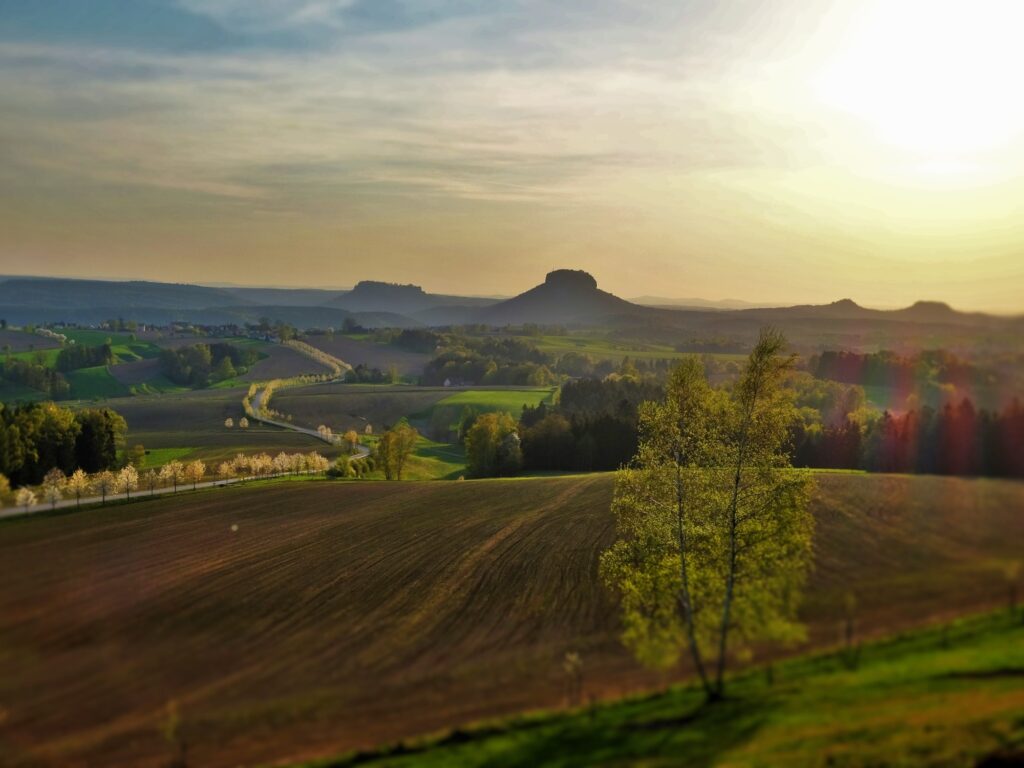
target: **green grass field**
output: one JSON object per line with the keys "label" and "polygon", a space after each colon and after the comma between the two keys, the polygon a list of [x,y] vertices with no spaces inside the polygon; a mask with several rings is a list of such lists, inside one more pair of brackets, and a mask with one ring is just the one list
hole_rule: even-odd
{"label": "green grass field", "polygon": [[[584,700],[616,701],[686,679],[685,665],[667,675],[644,671],[621,647],[615,601],[596,579],[597,557],[614,537],[610,475],[573,478],[391,483],[316,480],[214,489],[75,512],[71,509],[0,522],[0,700],[6,714],[0,745],[0,765],[163,765],[173,756],[160,733],[169,700],[177,702],[190,765],[221,767],[311,760],[424,736],[529,711],[551,711],[565,705],[564,653],[575,649],[584,657]],[[948,654],[905,668],[869,650],[860,673],[839,671],[833,661],[778,663],[774,688],[759,687],[757,672],[733,689],[744,696],[707,722],[693,712],[693,694],[599,708],[590,727],[587,713],[543,722],[535,742],[527,732],[493,744],[498,764],[528,765],[550,754],[554,765],[613,764],[647,764],[736,765],[814,755],[824,741],[835,742],[832,766],[899,765],[885,756],[930,755],[935,742],[966,745],[975,723],[995,723],[975,744],[985,750],[1003,732],[1000,710],[1012,704],[1021,715],[1020,674],[999,678],[998,669],[1021,669],[1019,638],[976,647],[955,638]],[[817,523],[813,565],[802,615],[809,629],[805,653],[836,645],[843,592],[858,594],[857,632],[865,641],[1006,603],[1005,565],[1020,556],[1024,484],[951,478],[821,474],[811,507]],[[904,735],[910,726],[935,728],[916,743]],[[872,762],[842,750],[875,748]],[[758,648],[760,662],[783,651]]]}
{"label": "green grass field", "polygon": [[[553,335],[517,337],[538,347],[541,351],[557,355],[573,352],[588,355],[596,360],[608,359],[619,363],[624,357],[644,360],[681,359],[695,353],[676,351],[672,346],[659,344],[645,343],[633,340],[622,340],[604,336],[585,334],[562,335]],[[726,360],[742,360],[746,358],[746,354],[732,353],[709,353],[711,357]]]}
{"label": "green grass field", "polygon": [[66,376],[71,387],[71,398],[78,400],[94,400],[127,396],[131,394],[130,389],[113,377],[106,366],[89,367],[68,372]]}
{"label": "green grass field", "polygon": [[513,389],[482,389],[462,390],[454,393],[436,403],[435,407],[470,407],[482,413],[500,411],[507,411],[517,418],[521,415],[524,405],[536,406],[543,402],[551,403],[558,388],[543,388]]}
{"label": "green grass field", "polygon": [[175,447],[173,448],[159,448],[147,449],[143,467],[145,469],[158,468],[174,460],[180,460],[189,458],[198,451],[193,447]]}
{"label": "green grass field", "polygon": [[[466,475],[466,464],[464,448],[460,445],[454,445],[436,442],[420,435],[417,441],[416,449],[413,455],[409,457],[403,471],[403,480],[453,480]],[[383,470],[378,469],[363,478],[363,480],[384,480]],[[376,441],[374,437],[362,439],[365,445],[374,446]]]}
{"label": "green grass field", "polygon": [[1024,615],[999,612],[917,631],[862,647],[857,668],[851,670],[839,653],[812,655],[778,663],[767,669],[745,672],[731,680],[728,700],[710,707],[703,704],[701,691],[691,684],[657,695],[583,709],[570,714],[537,715],[457,731],[432,742],[405,744],[385,751],[305,764],[306,768],[341,768],[352,765],[523,768],[540,764],[565,767],[602,765],[791,767],[844,766],[973,766],[995,756],[1024,756]]}
{"label": "green grass field", "polygon": [[35,362],[39,362],[48,367],[54,367],[60,350],[59,348],[49,348],[47,349],[27,350],[10,354],[11,358],[21,360]]}

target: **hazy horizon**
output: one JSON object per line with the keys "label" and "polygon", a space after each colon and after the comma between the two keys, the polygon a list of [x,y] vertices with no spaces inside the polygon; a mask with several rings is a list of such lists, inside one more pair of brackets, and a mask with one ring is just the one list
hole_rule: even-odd
{"label": "hazy horizon", "polygon": [[0,273],[295,287],[372,279],[421,285],[430,292],[511,296],[536,284],[550,268],[579,267],[595,273],[602,288],[621,296],[699,297],[778,305],[828,302],[848,296],[867,307],[898,307],[932,299],[965,310],[1020,314],[1024,295],[1024,106],[1014,96],[1013,73],[1024,69],[1024,52],[1015,41],[1024,10],[1009,0],[874,3],[780,0],[724,8],[707,0],[546,4],[528,0],[495,7],[457,0],[307,0],[253,4],[229,0],[109,0],[38,3],[0,0],[0,200]]}

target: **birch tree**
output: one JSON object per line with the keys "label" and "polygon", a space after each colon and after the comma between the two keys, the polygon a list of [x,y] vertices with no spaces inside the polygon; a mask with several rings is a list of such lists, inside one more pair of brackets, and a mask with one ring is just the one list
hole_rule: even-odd
{"label": "birch tree", "polygon": [[784,338],[772,331],[764,331],[737,383],[728,391],[709,388],[701,366],[694,358],[683,361],[672,374],[662,403],[646,403],[640,408],[639,448],[630,467],[619,471],[613,502],[618,539],[601,557],[601,573],[606,583],[620,595],[624,629],[622,641],[643,664],[657,668],[671,668],[687,650],[709,701],[723,697],[728,659],[757,640],[794,641],[803,635],[795,613],[810,560],[812,520],[807,510],[811,481],[809,475],[792,469],[788,456],[788,430],[795,413],[780,382],[792,359],[783,356]]}

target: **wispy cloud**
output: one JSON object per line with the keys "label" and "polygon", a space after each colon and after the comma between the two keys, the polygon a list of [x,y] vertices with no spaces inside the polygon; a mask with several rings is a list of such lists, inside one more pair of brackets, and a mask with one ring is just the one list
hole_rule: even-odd
{"label": "wispy cloud", "polygon": [[[366,28],[366,7],[353,0],[290,3],[186,2],[181,7],[211,17],[233,34],[272,36],[285,30],[316,32],[362,25],[363,32],[300,53],[268,47],[182,53],[88,44],[0,43],[4,111],[18,118],[4,128],[12,153],[36,172],[57,171],[97,180],[170,187],[216,195],[250,197],[285,194],[282,184],[268,183],[267,169],[282,166],[334,174],[338,183],[384,185],[394,193],[430,193],[471,198],[521,200],[596,193],[594,182],[628,168],[666,168],[675,172],[780,162],[782,154],[738,127],[734,106],[725,104],[729,82],[708,51],[678,42],[700,38],[690,29],[669,33],[651,24],[669,15],[670,4],[652,4],[645,13],[627,13],[620,3],[597,4],[590,14],[568,7],[545,13],[540,3],[488,14],[458,3],[424,3],[413,11],[396,2],[395,25]],[[601,33],[567,47],[568,30]],[[495,30],[496,16],[509,23],[507,34]]]}

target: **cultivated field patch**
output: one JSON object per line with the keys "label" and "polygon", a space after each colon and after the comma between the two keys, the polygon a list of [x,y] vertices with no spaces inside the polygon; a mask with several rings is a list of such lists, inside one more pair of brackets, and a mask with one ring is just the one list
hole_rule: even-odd
{"label": "cultivated field patch", "polygon": [[[0,695],[7,717],[0,761],[154,766],[170,758],[159,730],[169,701],[176,701],[191,762],[213,768],[332,754],[564,701],[563,655],[571,649],[583,654],[586,696],[606,698],[663,684],[669,679],[640,669],[619,644],[616,605],[597,580],[597,557],[615,535],[610,505],[612,476],[422,483],[312,481],[222,489],[74,513],[15,518],[0,525]],[[859,636],[888,632],[1006,601],[1003,570],[1024,537],[1024,485],[948,478],[823,474],[812,506],[819,529],[806,609],[812,647],[836,643],[844,592],[857,593]]]}
{"label": "cultivated field patch", "polygon": [[274,409],[293,417],[294,423],[314,429],[321,424],[331,427],[335,433],[353,429],[362,432],[369,423],[375,431],[379,431],[412,414],[429,411],[432,406],[450,395],[452,390],[436,387],[424,387],[328,383],[282,390],[275,394],[271,404]]}
{"label": "cultivated field patch", "polygon": [[332,338],[322,335],[312,335],[302,338],[305,342],[343,360],[353,366],[361,364],[387,372],[390,367],[394,366],[400,375],[420,375],[431,358],[430,354],[412,352],[387,344],[381,344],[365,339],[337,334]]}
{"label": "cultivated field patch", "polygon": [[9,329],[0,329],[0,350],[7,351],[8,347],[10,352],[15,353],[36,350],[42,350],[60,347],[58,341],[33,333]]}

